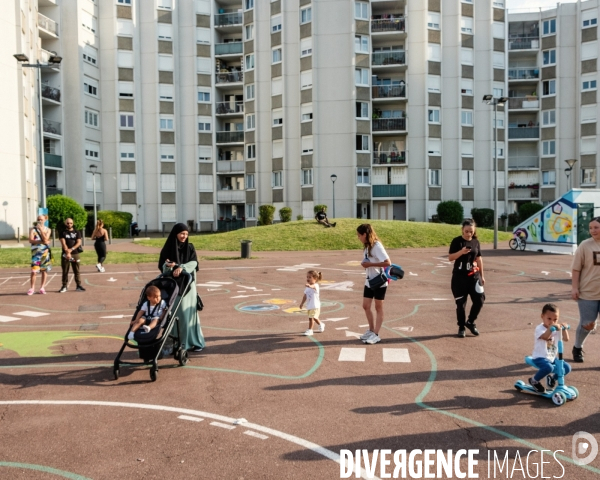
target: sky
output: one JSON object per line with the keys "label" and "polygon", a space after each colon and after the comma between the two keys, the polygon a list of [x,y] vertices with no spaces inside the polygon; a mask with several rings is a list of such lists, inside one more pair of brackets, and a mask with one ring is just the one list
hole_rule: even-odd
{"label": "sky", "polygon": [[[509,9],[528,8],[532,8],[543,7],[550,8],[555,7],[559,0],[506,0],[506,7]],[[560,3],[571,3],[576,0],[561,0]]]}

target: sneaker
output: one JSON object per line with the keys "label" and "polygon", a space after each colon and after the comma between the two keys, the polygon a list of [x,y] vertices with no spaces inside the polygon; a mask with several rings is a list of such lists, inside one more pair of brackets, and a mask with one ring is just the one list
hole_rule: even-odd
{"label": "sneaker", "polygon": [[461,338],[465,338],[466,334],[465,329],[464,327],[459,327],[458,333],[458,337]]}
{"label": "sneaker", "polygon": [[193,347],[190,351],[191,352],[196,352],[194,353],[202,352],[203,350],[203,348],[198,346]]}
{"label": "sneaker", "polygon": [[100,263],[96,265],[96,267],[99,273],[100,272],[102,271],[102,267]]}
{"label": "sneaker", "polygon": [[537,381],[532,377],[528,379],[529,383],[537,392],[541,393],[545,393],[546,391],[544,387],[541,383]]}
{"label": "sneaker", "polygon": [[105,268],[104,267],[100,267],[100,271],[101,273],[105,273]]}
{"label": "sneaker", "polygon": [[555,385],[556,387],[557,380],[554,375],[548,375],[546,378],[546,383],[548,388],[550,389],[554,389]]}
{"label": "sneaker", "polygon": [[325,324],[323,323],[320,324],[319,332],[324,332],[325,328]]}
{"label": "sneaker", "polygon": [[373,333],[370,329],[367,329],[365,333],[359,337],[363,341],[370,337]]}
{"label": "sneaker", "polygon": [[44,295],[46,294],[46,292],[44,288],[40,288],[40,289],[38,293]]}
{"label": "sneaker", "polygon": [[307,329],[304,333],[305,336],[312,336],[313,334],[313,330],[311,329]]}
{"label": "sneaker", "polygon": [[370,337],[366,339],[365,343],[373,345],[381,341],[380,337],[377,334],[373,333]]}
{"label": "sneaker", "polygon": [[84,288],[80,285],[78,285],[76,289],[76,291],[83,292],[87,291],[84,289],[86,288]]}
{"label": "sneaker", "polygon": [[582,348],[579,348],[574,346],[572,350],[572,353],[574,362],[579,363],[583,363],[584,361],[584,352]]}
{"label": "sneaker", "polygon": [[67,292],[67,288],[68,287],[64,286],[59,290],[59,293],[63,293]]}
{"label": "sneaker", "polygon": [[27,294],[28,296],[33,295],[34,291],[33,287],[32,289],[31,287],[27,292]]}
{"label": "sneaker", "polygon": [[465,323],[466,328],[470,330],[470,331],[474,336],[478,336],[479,334],[479,332],[476,327],[474,323],[468,322]]}

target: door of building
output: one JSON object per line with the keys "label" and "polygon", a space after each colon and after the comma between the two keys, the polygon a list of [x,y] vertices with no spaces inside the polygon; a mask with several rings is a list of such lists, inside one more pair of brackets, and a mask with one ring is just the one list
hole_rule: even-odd
{"label": "door of building", "polygon": [[584,239],[590,238],[589,229],[589,223],[594,216],[594,203],[586,203],[582,204],[577,204],[577,240],[578,246]]}
{"label": "door of building", "polygon": [[387,220],[388,218],[388,204],[386,203],[379,203],[378,206],[378,219],[383,220]]}

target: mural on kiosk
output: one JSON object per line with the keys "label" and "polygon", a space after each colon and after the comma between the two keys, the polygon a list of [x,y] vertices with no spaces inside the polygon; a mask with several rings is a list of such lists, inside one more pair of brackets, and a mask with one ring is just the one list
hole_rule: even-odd
{"label": "mural on kiosk", "polygon": [[527,242],[575,243],[573,230],[574,216],[576,216],[577,208],[576,204],[565,196],[559,199],[538,212],[537,214],[521,224],[513,233],[524,236]]}

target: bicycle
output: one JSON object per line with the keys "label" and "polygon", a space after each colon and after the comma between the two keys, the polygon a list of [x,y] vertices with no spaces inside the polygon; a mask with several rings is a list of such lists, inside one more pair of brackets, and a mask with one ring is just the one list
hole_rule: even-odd
{"label": "bicycle", "polygon": [[526,247],[526,242],[525,238],[521,235],[517,234],[515,234],[513,238],[509,241],[509,245],[512,250],[519,250],[524,251]]}

